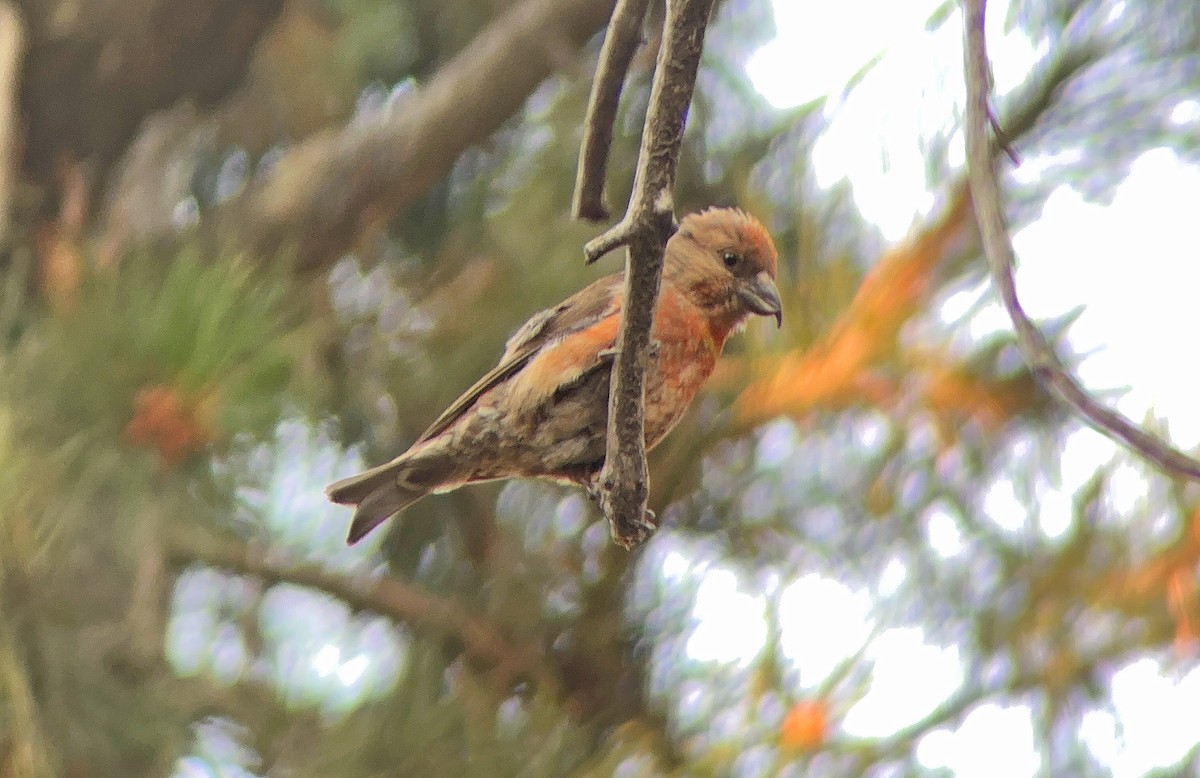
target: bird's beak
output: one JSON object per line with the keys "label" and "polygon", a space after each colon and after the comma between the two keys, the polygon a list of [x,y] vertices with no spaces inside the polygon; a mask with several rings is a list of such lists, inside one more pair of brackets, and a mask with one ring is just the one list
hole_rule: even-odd
{"label": "bird's beak", "polygon": [[764,271],[749,279],[742,282],[738,293],[741,300],[749,310],[759,315],[776,317],[778,327],[782,325],[782,304],[777,286],[771,277]]}

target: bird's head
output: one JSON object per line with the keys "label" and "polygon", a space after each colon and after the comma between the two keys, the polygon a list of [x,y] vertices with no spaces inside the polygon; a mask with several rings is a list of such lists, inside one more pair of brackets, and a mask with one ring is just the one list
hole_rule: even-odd
{"label": "bird's head", "polygon": [[772,240],[764,225],[755,218],[739,209],[725,208],[710,208],[684,217],[677,233],[668,241],[664,263],[664,278],[677,286],[714,320],[725,323],[729,328],[737,327],[749,314],[774,316],[781,327],[782,305],[776,282],[777,253]]}

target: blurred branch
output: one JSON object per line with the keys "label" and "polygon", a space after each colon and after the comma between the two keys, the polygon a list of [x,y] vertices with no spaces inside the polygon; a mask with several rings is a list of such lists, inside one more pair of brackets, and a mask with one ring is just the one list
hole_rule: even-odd
{"label": "blurred branch", "polygon": [[288,705],[279,689],[260,679],[242,678],[231,684],[222,682],[207,674],[183,678],[168,673],[157,679],[156,690],[174,709],[186,711],[195,719],[210,715],[224,716],[260,732],[271,728],[268,724],[275,726],[290,724],[294,726],[302,725],[306,716]]}
{"label": "blurred branch", "polygon": [[13,193],[14,171],[20,167],[17,130],[20,75],[25,49],[25,27],[18,10],[12,2],[2,2],[0,6],[0,241],[7,235],[10,222],[10,210]]}
{"label": "blurred branch", "polygon": [[1006,101],[1016,105],[1008,109],[1003,117],[998,119],[989,110],[988,119],[990,125],[1000,124],[1004,129],[1004,147],[991,149],[992,156],[1002,149],[1007,155],[1012,153],[1007,147],[1028,133],[1054,104],[1065,85],[1085,68],[1092,64],[1103,54],[1103,49],[1096,45],[1074,43],[1054,53],[1051,60],[1034,82],[1018,89],[1016,96]]}
{"label": "blurred branch", "polygon": [[[792,351],[773,361],[763,374],[748,382],[735,403],[731,432],[738,434],[755,425],[780,415],[802,417],[817,408],[844,407],[847,402],[876,398],[881,388],[871,370],[895,355],[894,345],[901,327],[950,279],[974,256],[963,247],[976,239],[970,184],[964,174],[947,185],[948,202],[941,212],[883,255],[863,281],[850,304],[833,325],[807,349]],[[1063,88],[1102,53],[1096,46],[1072,45],[1056,53],[1043,74],[1012,98],[1003,119],[1008,142],[1015,142],[1030,132],[1054,105]],[[734,372],[752,369],[748,363],[739,365],[735,357],[724,357],[721,365],[734,367]],[[988,150],[989,159],[1002,151],[997,147]]]}
{"label": "blurred branch", "polygon": [[964,18],[964,65],[968,96],[966,128],[968,175],[983,246],[1000,299],[1012,321],[1021,353],[1035,375],[1078,415],[1095,429],[1132,450],[1164,471],[1176,476],[1200,479],[1200,462],[1140,428],[1125,416],[1105,406],[1091,396],[1067,370],[1045,336],[1024,311],[1016,291],[1014,275],[1015,253],[1006,229],[993,157],[994,151],[988,137],[990,80],[984,28],[985,0],[966,0]]}
{"label": "blurred branch", "polygon": [[123,620],[124,648],[129,660],[139,666],[150,666],[161,659],[164,648],[162,637],[165,633],[170,605],[171,582],[168,576],[159,536],[162,530],[159,503],[149,501],[142,511],[135,529],[138,550],[128,607]]}
{"label": "blurred branch", "polygon": [[368,582],[332,572],[315,563],[298,563],[269,558],[264,550],[239,541],[213,538],[194,533],[176,532],[170,540],[168,555],[176,564],[197,563],[234,573],[257,577],[267,584],[290,584],[316,590],[337,598],[353,608],[371,611],[405,624],[417,631],[455,635],[470,656],[489,662],[500,685],[506,687],[523,677],[531,678],[543,688],[554,692],[558,687],[556,676],[542,664],[542,652],[535,644],[516,644],[484,617],[469,610],[453,600],[440,597],[395,578],[385,576]]}
{"label": "blurred branch", "polygon": [[56,753],[58,744],[46,732],[37,690],[34,686],[34,677],[18,642],[18,636],[11,623],[6,623],[6,629],[0,633],[0,705],[0,714],[5,722],[4,729],[0,731],[0,776],[34,776],[55,774],[54,763],[61,755]]}
{"label": "blurred branch", "polygon": [[618,246],[628,245],[621,323],[611,381],[605,463],[593,487],[593,494],[608,520],[614,540],[629,549],[641,543],[654,529],[653,514],[648,511],[649,483],[644,430],[644,377],[651,330],[660,285],[664,249],[675,228],[673,189],[685,121],[694,86],[713,0],[669,0],[664,25],[664,42],[657,59],[633,189],[625,216],[619,223],[584,246],[587,261],[591,263]]}
{"label": "blurred branch", "polygon": [[1156,647],[1170,640],[1173,626],[1168,617],[1147,618],[1136,633],[1133,629],[1118,630],[1111,639],[1099,643],[1086,652],[1081,652],[1066,644],[1054,646],[1048,656],[1037,657],[1025,655],[1009,675],[990,681],[971,678],[926,716],[883,739],[868,743],[845,741],[839,750],[855,754],[855,774],[867,773],[872,765],[892,760],[912,752],[913,744],[932,731],[955,726],[976,706],[987,700],[1028,698],[1030,694],[1040,692],[1053,698],[1069,688],[1097,686],[1105,676],[1105,669],[1129,657],[1138,656],[1138,649]]}
{"label": "blurred branch", "polygon": [[486,139],[517,111],[536,87],[563,64],[562,52],[582,46],[606,22],[614,0],[522,0],[498,18],[425,85],[403,100],[396,110],[371,126],[350,126],[317,134],[287,151],[268,178],[222,208],[217,227],[231,229],[260,253],[268,254],[293,243],[301,268],[326,266],[351,247],[363,229],[379,223],[413,202],[447,173],[465,149]]}
{"label": "blurred branch", "polygon": [[193,166],[179,163],[182,158],[199,158],[205,143],[211,142],[212,129],[204,126],[194,105],[187,103],[179,103],[148,117],[112,172],[101,218],[105,231],[101,244],[101,263],[113,262],[126,245],[144,241],[171,229],[178,204],[190,196],[195,170]]}
{"label": "blurred branch", "polygon": [[[1027,666],[1005,681],[998,684],[989,684],[977,681],[968,682],[926,716],[878,743],[868,745],[861,750],[862,758],[857,766],[865,769],[877,762],[899,757],[912,751],[914,743],[929,732],[958,724],[966,713],[988,699],[1019,697],[1046,686],[1046,667]],[[1124,640],[1116,640],[1101,647],[1087,656],[1069,655],[1069,666],[1060,668],[1072,676],[1090,675],[1103,663],[1112,662],[1133,652]]]}
{"label": "blurred branch", "polygon": [[123,0],[119,2],[19,2],[27,27],[29,43],[21,74],[24,174],[32,183],[52,187],[62,161],[78,160],[87,164],[88,202],[96,203],[98,189],[106,184],[111,167],[124,154],[146,117],[186,99],[203,109],[220,103],[243,82],[254,52],[285,6],[285,0]]}
{"label": "blurred branch", "polygon": [[825,334],[806,350],[785,354],[768,374],[749,383],[735,402],[735,429],[741,430],[779,415],[803,416],[814,409],[865,397],[880,399],[878,381],[870,376],[873,368],[896,353],[896,344],[901,328],[924,305],[937,287],[937,277],[943,266],[971,236],[971,199],[964,183],[958,182],[939,218],[888,250],[861,283],[849,305]]}
{"label": "blurred branch", "polygon": [[584,136],[581,144],[572,211],[575,217],[595,221],[607,219],[610,214],[604,202],[605,174],[620,97],[629,67],[641,39],[641,26],[649,0],[618,0],[609,24],[590,95],[584,126]]}

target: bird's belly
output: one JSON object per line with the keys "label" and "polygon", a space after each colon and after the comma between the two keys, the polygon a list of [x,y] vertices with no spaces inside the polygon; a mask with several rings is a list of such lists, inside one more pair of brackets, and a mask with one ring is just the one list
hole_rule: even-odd
{"label": "bird's belly", "polygon": [[716,362],[715,354],[702,343],[661,343],[647,377],[645,408],[645,429],[647,448],[653,447],[680,421],[702,386],[711,374]]}
{"label": "bird's belly", "polygon": [[[493,418],[483,422],[469,423],[463,428],[461,447],[472,452],[468,480],[474,481],[517,476],[555,478],[574,481],[582,480],[591,463],[602,461],[604,456],[609,374],[608,370],[594,370],[577,381],[548,394],[537,406],[509,402],[505,386],[482,400],[492,406]],[[477,412],[471,421],[481,418]]]}
{"label": "bird's belly", "polygon": [[[554,392],[535,408],[510,405],[503,396],[491,395],[481,398],[481,404],[491,409],[472,414],[472,421],[460,428],[459,448],[476,452],[465,480],[474,481],[514,476],[545,477],[581,482],[602,464],[605,455],[611,371],[604,368],[586,373],[581,379]],[[646,375],[645,426],[647,448],[653,447],[679,422],[715,365],[716,355],[701,342],[661,342],[649,362]]]}

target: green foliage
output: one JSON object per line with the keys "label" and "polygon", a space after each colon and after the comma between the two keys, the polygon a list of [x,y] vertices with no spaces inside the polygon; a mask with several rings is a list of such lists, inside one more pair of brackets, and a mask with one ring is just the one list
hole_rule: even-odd
{"label": "green foliage", "polygon": [[500,700],[466,668],[453,674],[448,685],[443,657],[436,646],[418,641],[410,646],[400,680],[389,699],[364,706],[353,715],[323,729],[313,751],[315,760],[306,753],[303,760],[286,766],[290,774],[305,776],[388,774],[398,776],[452,775],[467,778],[532,778],[573,775],[589,753],[588,737],[546,693],[538,694],[527,700],[515,696]]}
{"label": "green foliage", "polygon": [[410,4],[385,0],[328,0],[326,4],[340,16],[337,32],[336,52],[338,60],[345,69],[348,81],[353,84],[365,84],[377,79],[389,84],[399,80],[416,59],[419,45]]}
{"label": "green foliage", "polygon": [[[186,718],[160,687],[155,657],[161,652],[160,603],[153,592],[164,574],[164,537],[171,522],[210,518],[215,491],[196,455],[270,434],[284,411],[305,404],[295,364],[307,339],[287,274],[266,272],[235,255],[206,260],[189,248],[170,257],[133,256],[117,271],[99,271],[89,278],[67,311],[44,312],[10,294],[8,319],[22,322],[17,337],[0,352],[0,620],[6,625],[0,652],[0,700],[10,720],[35,729],[14,728],[14,754],[29,748],[45,762],[25,775],[56,772],[76,762],[118,774],[135,765],[162,770],[185,744]],[[141,419],[164,434],[195,435],[185,461],[172,457],[160,438],[138,440],[132,432],[148,389],[176,398],[173,417]]]}
{"label": "green foliage", "polygon": [[63,315],[47,317],[26,332],[18,346],[9,383],[50,424],[38,426],[43,431],[57,427],[63,438],[81,435],[107,447],[129,421],[139,389],[163,385],[177,392],[185,402],[195,404],[214,441],[227,441],[235,434],[260,437],[270,432],[288,402],[287,393],[305,335],[296,329],[299,311],[290,300],[286,273],[267,273],[244,257],[231,255],[207,259],[195,250],[185,249],[175,257],[134,256],[117,272],[98,271],[88,279],[77,306]]}

